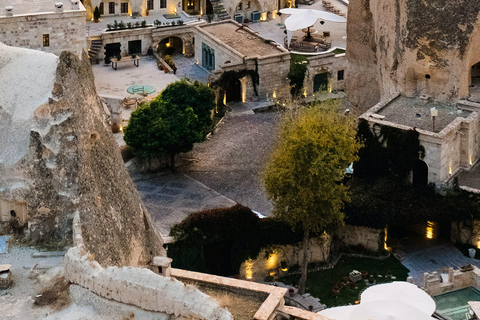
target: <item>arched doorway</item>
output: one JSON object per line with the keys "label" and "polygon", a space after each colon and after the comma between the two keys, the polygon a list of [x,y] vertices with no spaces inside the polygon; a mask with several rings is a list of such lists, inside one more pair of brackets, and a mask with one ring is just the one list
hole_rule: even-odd
{"label": "arched doorway", "polygon": [[236,78],[228,82],[225,88],[226,98],[226,102],[239,101],[243,100],[242,99],[241,81],[240,80]]}
{"label": "arched doorway", "polygon": [[414,167],[413,172],[413,181],[412,183],[414,187],[419,187],[426,186],[428,183],[428,168],[427,164],[423,161],[421,160],[417,160]]}
{"label": "arched doorway", "polygon": [[314,92],[324,91],[328,91],[329,87],[329,74],[328,72],[324,72],[322,73],[316,74],[314,78]]}
{"label": "arched doorway", "polygon": [[471,67],[470,73],[471,79],[469,89],[470,98],[475,101],[480,101],[480,62],[478,62]]}
{"label": "arched doorway", "polygon": [[184,47],[183,40],[180,38],[175,36],[171,36],[160,41],[157,47],[158,52],[162,53],[163,56],[168,55],[180,54],[184,54]]}

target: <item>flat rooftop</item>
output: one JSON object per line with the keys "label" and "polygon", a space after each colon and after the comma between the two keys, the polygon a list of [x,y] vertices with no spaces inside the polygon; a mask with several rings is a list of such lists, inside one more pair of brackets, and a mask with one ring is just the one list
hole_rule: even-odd
{"label": "flat rooftop", "polygon": [[79,10],[71,10],[71,0],[0,0],[0,18],[6,17],[5,6],[13,6],[13,16],[46,13],[55,13],[55,2],[62,2],[63,6],[64,12],[74,11],[78,11],[82,12],[86,10],[85,9],[79,0]]}
{"label": "flat rooftop", "polygon": [[386,117],[382,120],[430,131],[433,131],[433,121],[432,121],[430,109],[434,107],[438,110],[438,114],[435,120],[435,132],[439,132],[442,130],[458,117],[467,118],[471,113],[471,111],[462,110],[455,105],[444,104],[436,101],[425,100],[418,98],[410,98],[402,96],[399,96],[375,113]]}
{"label": "flat rooftop", "polygon": [[283,53],[285,53],[274,45],[265,42],[265,40],[254,33],[250,30],[246,30],[240,27],[232,21],[228,20],[219,24],[216,23],[212,24],[208,24],[201,26],[201,29],[205,31],[218,39],[235,50],[246,56],[265,56]]}

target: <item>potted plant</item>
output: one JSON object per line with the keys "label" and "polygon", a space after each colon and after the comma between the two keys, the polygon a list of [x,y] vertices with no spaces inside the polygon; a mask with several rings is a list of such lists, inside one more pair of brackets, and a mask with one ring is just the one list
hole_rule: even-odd
{"label": "potted plant", "polygon": [[362,277],[363,279],[367,279],[368,277],[368,272],[366,270],[362,270],[364,271],[361,271]]}
{"label": "potted plant", "polygon": [[99,6],[96,6],[93,13],[94,22],[97,23],[98,23],[101,15],[100,16],[100,11],[98,7]]}
{"label": "potted plant", "polygon": [[295,295],[295,290],[292,288],[291,288],[287,291],[289,292],[289,296],[292,297]]}

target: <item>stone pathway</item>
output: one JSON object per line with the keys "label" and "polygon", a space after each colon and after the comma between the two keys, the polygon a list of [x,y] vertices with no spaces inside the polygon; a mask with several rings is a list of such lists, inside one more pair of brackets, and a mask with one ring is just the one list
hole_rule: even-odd
{"label": "stone pathway", "polygon": [[154,225],[160,233],[165,242],[168,242],[170,229],[171,227],[180,222],[191,213],[201,210],[233,206],[235,202],[213,190],[184,174],[178,173],[170,173],[163,175],[138,175],[132,177],[145,205],[151,214]]}
{"label": "stone pathway", "polygon": [[435,271],[439,272],[443,268],[452,267],[457,269],[463,265],[470,264],[480,267],[480,260],[476,260],[471,258],[466,257],[456,248],[452,245],[448,244],[440,244],[434,246],[400,254],[402,258],[401,263],[410,270],[409,276],[414,277],[414,283],[418,285],[423,285],[423,274],[426,272],[431,272]]}
{"label": "stone pathway", "polygon": [[190,58],[185,57],[183,54],[174,54],[172,57],[174,63],[177,68],[176,76],[181,79],[187,79],[193,82],[196,80],[202,83],[206,84],[209,73],[204,69],[197,64],[197,58],[194,57]]}

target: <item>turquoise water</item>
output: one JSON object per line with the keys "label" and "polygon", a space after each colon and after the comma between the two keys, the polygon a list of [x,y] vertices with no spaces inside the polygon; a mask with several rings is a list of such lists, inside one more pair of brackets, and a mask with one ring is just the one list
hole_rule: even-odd
{"label": "turquoise water", "polygon": [[131,94],[138,93],[146,92],[147,94],[151,94],[155,92],[156,91],[155,87],[147,85],[134,85],[127,88],[127,92]]}
{"label": "turquoise water", "polygon": [[463,289],[440,295],[433,297],[436,303],[436,311],[440,314],[449,318],[453,320],[465,320],[466,318],[465,314],[468,313],[468,301],[480,301],[480,291],[473,287],[469,287],[464,289]]}

